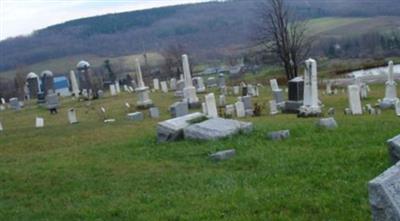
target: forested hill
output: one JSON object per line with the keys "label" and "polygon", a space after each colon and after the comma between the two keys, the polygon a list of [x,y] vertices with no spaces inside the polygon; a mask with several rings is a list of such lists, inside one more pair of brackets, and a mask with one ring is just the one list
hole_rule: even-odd
{"label": "forested hill", "polygon": [[[256,11],[259,0],[234,0],[230,1],[214,2],[160,8],[99,16],[75,20],[53,26],[37,31],[30,36],[12,38],[0,42],[0,71],[14,68],[20,65],[26,65],[50,59],[81,54],[92,54],[104,56],[117,56],[141,52],[145,50],[150,51],[159,51],[178,42],[183,44],[187,50],[199,56],[210,58],[219,56],[237,48],[249,45],[254,29],[254,25],[257,21]],[[340,16],[359,16],[398,15],[400,8],[400,1],[394,0],[289,0],[290,4],[300,13],[309,17]]]}

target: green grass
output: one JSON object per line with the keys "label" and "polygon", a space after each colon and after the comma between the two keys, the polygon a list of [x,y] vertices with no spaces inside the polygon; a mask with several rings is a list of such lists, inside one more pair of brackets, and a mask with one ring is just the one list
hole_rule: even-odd
{"label": "green grass", "polygon": [[[370,220],[367,186],[367,182],[389,167],[386,140],[400,133],[399,120],[391,109],[378,116],[345,116],[340,112],[348,103],[345,95],[319,97],[327,107],[336,107],[339,129],[330,131],[315,129],[316,119],[300,119],[293,115],[268,116],[265,109],[263,117],[242,119],[254,122],[254,132],[249,135],[239,135],[224,140],[208,142],[194,141],[185,141],[157,144],[155,128],[157,121],[148,118],[141,122],[130,122],[125,119],[124,101],[135,103],[136,98],[130,94],[123,94],[115,98],[106,98],[92,102],[91,107],[87,108],[85,103],[78,103],[69,99],[63,100],[59,115],[52,116],[45,110],[30,104],[18,114],[9,110],[0,113],[5,131],[0,134],[0,220],[206,220]],[[175,100],[172,94],[151,93],[151,97],[163,112],[160,120],[168,119],[167,107]],[[235,148],[238,155],[227,161],[216,163],[208,159],[207,155],[213,151]],[[269,130],[291,129],[291,139],[279,142],[268,141],[265,137]],[[72,125],[67,124],[67,109],[73,106],[77,109],[80,124]],[[363,103],[374,103],[376,99],[383,97],[384,90],[383,86],[372,86],[371,98]],[[103,105],[108,111],[108,117],[117,119],[115,123],[103,124],[97,110]],[[45,128],[33,129],[35,116],[44,116]],[[271,93],[264,88],[257,101],[264,103],[271,99]],[[237,98],[229,97],[230,103]]]}

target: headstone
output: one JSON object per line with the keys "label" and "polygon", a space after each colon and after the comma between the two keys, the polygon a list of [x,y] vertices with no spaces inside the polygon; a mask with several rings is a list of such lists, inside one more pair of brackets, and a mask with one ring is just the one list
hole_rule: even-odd
{"label": "headstone", "polygon": [[179,80],[177,83],[176,91],[175,92],[175,96],[178,97],[183,97],[183,90],[185,86],[185,81],[183,80]]}
{"label": "headstone", "polygon": [[369,86],[367,84],[363,83],[360,85],[360,94],[362,99],[364,99],[368,98],[368,93],[370,90]]}
{"label": "headstone", "polygon": [[332,87],[332,83],[333,82],[329,81],[326,83],[326,91],[325,91],[327,95],[332,95],[333,94]]}
{"label": "headstone", "polygon": [[290,136],[290,131],[288,130],[283,130],[279,131],[276,131],[270,132],[267,134],[267,138],[274,141],[280,140],[284,140],[289,138]]}
{"label": "headstone", "polygon": [[239,95],[240,91],[240,87],[238,86],[234,86],[233,89],[233,94],[235,95]]}
{"label": "headstone", "polygon": [[398,99],[397,96],[397,87],[396,89],[397,84],[394,80],[394,74],[393,65],[393,61],[390,61],[388,66],[388,79],[386,83],[385,96],[380,105],[383,109],[389,108],[394,106]]}
{"label": "headstone", "polygon": [[372,180],[368,183],[369,201],[371,206],[372,212],[372,220],[377,221],[400,221],[400,162],[388,169],[380,175]]}
{"label": "headstone", "polygon": [[332,117],[328,118],[324,118],[320,119],[319,120],[317,123],[317,127],[321,128],[330,129],[334,129],[338,127],[338,126],[334,118]]}
{"label": "headstone", "polygon": [[216,81],[215,77],[211,77],[207,78],[207,86],[208,88],[217,87],[217,79]]}
{"label": "headstone", "polygon": [[196,108],[200,106],[200,103],[198,98],[196,94],[196,90],[193,84],[190,69],[189,60],[187,55],[185,53],[183,56],[182,54],[182,59],[184,75],[185,84],[185,88],[183,89],[184,101],[188,103],[190,109],[191,108]]}
{"label": "headstone", "polygon": [[10,107],[17,111],[19,111],[21,108],[20,102],[19,102],[18,98],[14,97],[15,98],[11,98],[9,101],[9,105],[12,106]]}
{"label": "headstone", "polygon": [[279,113],[279,111],[275,100],[271,100],[270,102],[269,100],[270,114],[271,115],[275,115]]}
{"label": "headstone", "polygon": [[193,82],[197,92],[200,93],[202,93],[206,91],[206,90],[203,79],[202,77],[195,77],[194,79],[193,77]]}
{"label": "headstone", "polygon": [[298,113],[300,108],[301,107],[303,103],[304,89],[304,81],[302,77],[298,77],[291,79],[288,83],[288,101],[285,102],[285,106],[283,110],[288,113]]}
{"label": "headstone", "polygon": [[207,107],[205,102],[202,102],[202,113],[206,115],[207,115]]}
{"label": "headstone", "polygon": [[123,85],[124,91],[125,92],[130,92],[128,86],[129,85]]}
{"label": "headstone", "polygon": [[359,87],[356,85],[350,85],[348,86],[348,90],[349,96],[348,94],[349,100],[349,106],[351,111],[353,115],[361,115],[362,113],[361,99],[360,98]]}
{"label": "headstone", "polygon": [[170,81],[170,86],[171,90],[175,91],[177,87],[176,83],[177,85],[177,81],[176,78],[171,78]]}
{"label": "headstone", "polygon": [[1,133],[4,129],[1,121],[0,123],[0,131]]}
{"label": "headstone", "polygon": [[398,100],[395,105],[395,107],[396,115],[400,117],[400,100]]}
{"label": "headstone", "polygon": [[117,93],[116,88],[114,84],[110,84],[109,86],[110,94],[111,96],[115,96]]}
{"label": "headstone", "polygon": [[216,161],[220,161],[227,160],[235,156],[236,154],[236,153],[235,149],[229,149],[231,150],[226,150],[217,152],[212,154],[209,156],[211,160]]}
{"label": "headstone", "polygon": [[142,112],[133,112],[135,113],[131,113],[127,114],[127,118],[130,120],[135,121],[142,121],[144,118],[144,116]]}
{"label": "headstone", "polygon": [[115,89],[117,94],[121,93],[119,81],[117,81],[119,80],[115,81]]}
{"label": "headstone", "polygon": [[157,138],[158,142],[162,142],[179,140],[180,139],[184,137],[183,130],[187,127],[195,122],[197,122],[205,119],[205,115],[197,112],[195,113],[189,114],[179,117],[171,119],[158,123],[157,128]]}
{"label": "headstone", "polygon": [[162,92],[167,93],[168,93],[168,86],[166,81],[163,81],[159,84],[161,84],[161,88]]}
{"label": "headstone", "polygon": [[59,103],[59,99],[57,95],[58,94],[48,94],[46,97],[47,109],[51,111],[51,113],[57,113],[57,108],[58,108],[60,104]]}
{"label": "headstone", "polygon": [[160,113],[159,108],[155,107],[153,107],[149,109],[150,117],[154,119],[158,118],[160,117]]}
{"label": "headstone", "polygon": [[188,104],[185,102],[177,102],[170,106],[170,110],[172,118],[180,117],[185,115],[189,114]]}
{"label": "headstone", "polygon": [[305,116],[303,117],[312,116],[319,116],[321,113],[321,107],[319,103],[318,94],[317,70],[317,65],[316,61],[312,59],[308,59],[305,63],[306,64],[304,78],[304,88],[303,105],[300,107],[299,112],[299,116]]}
{"label": "headstone", "polygon": [[400,161],[400,135],[398,135],[391,139],[390,139],[387,141],[388,145],[388,150],[390,159],[392,164],[394,164]]}
{"label": "headstone", "polygon": [[239,118],[247,116],[246,115],[245,108],[243,102],[241,101],[239,101],[235,103],[236,116]]}
{"label": "headstone", "polygon": [[207,116],[213,118],[217,118],[218,116],[218,111],[216,105],[215,97],[213,93],[212,93],[205,95],[205,101],[207,112]]}
{"label": "headstone", "polygon": [[271,91],[276,91],[280,90],[276,79],[271,79],[270,81]]}
{"label": "headstone", "polygon": [[1,104],[6,104],[6,102],[4,98],[1,98],[0,102],[1,100]]}
{"label": "headstone", "polygon": [[44,127],[44,118],[38,117],[36,117],[35,126],[36,128],[40,128]]}
{"label": "headstone", "polygon": [[155,78],[154,80],[153,78],[153,89],[156,90],[160,90],[160,86],[159,79]]}
{"label": "headstone", "polygon": [[240,101],[242,101],[244,105],[245,110],[253,110],[253,107],[252,100],[251,96],[244,96],[240,98]]}
{"label": "headstone", "polygon": [[231,104],[230,105],[226,105],[225,110],[225,117],[232,118],[235,114],[235,105]]}
{"label": "headstone", "polygon": [[136,58],[137,72],[137,78],[138,84],[136,89],[135,90],[137,93],[138,98],[137,103],[137,108],[141,109],[145,109],[149,108],[153,106],[153,103],[149,95],[149,88],[145,86],[145,84],[143,80],[142,73],[139,60],[137,59]]}
{"label": "headstone", "polygon": [[218,77],[218,87],[221,88],[225,87],[226,85],[225,81],[225,77],[223,73],[220,73]]}
{"label": "headstone", "polygon": [[72,108],[68,110],[68,120],[70,124],[73,124],[78,123],[78,122],[75,109],[73,108]]}
{"label": "headstone", "polygon": [[276,90],[278,91],[273,91],[273,96],[276,101],[277,104],[280,104],[285,102],[284,98],[284,94],[282,90]]}
{"label": "headstone", "polygon": [[239,133],[250,133],[252,130],[252,123],[243,122],[235,120],[219,118],[212,118],[205,121],[199,123],[193,124],[185,128],[184,129],[184,136],[186,139],[207,140],[215,140],[227,137],[232,136]]}
{"label": "headstone", "polygon": [[224,95],[220,95],[219,97],[219,101],[218,106],[221,107],[225,107],[226,105],[226,96]]}

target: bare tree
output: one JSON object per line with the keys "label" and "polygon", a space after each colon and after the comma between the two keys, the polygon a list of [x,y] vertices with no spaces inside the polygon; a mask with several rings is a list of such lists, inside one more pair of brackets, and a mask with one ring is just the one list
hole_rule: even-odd
{"label": "bare tree", "polygon": [[165,60],[164,67],[163,66],[164,72],[165,72],[170,76],[179,77],[182,72],[182,63],[181,58],[184,53],[185,55],[185,47],[181,44],[177,43],[179,44],[172,44],[170,45],[165,49],[161,52]]}
{"label": "bare tree", "polygon": [[307,30],[307,24],[305,20],[300,20],[293,12],[289,6],[285,4],[285,0],[267,0],[262,2],[259,8],[262,23],[259,25],[257,38],[261,44],[265,47],[266,52],[271,53],[271,52],[277,54],[284,67],[286,76],[288,80],[298,76],[299,66],[300,62],[308,56],[311,48],[311,42],[306,32]]}

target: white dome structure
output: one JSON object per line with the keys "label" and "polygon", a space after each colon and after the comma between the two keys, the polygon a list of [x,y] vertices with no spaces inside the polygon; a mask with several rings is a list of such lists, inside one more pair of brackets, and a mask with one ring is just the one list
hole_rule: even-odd
{"label": "white dome structure", "polygon": [[77,69],[80,69],[78,70],[82,69],[86,69],[90,67],[90,66],[89,62],[83,60],[81,61],[77,64]]}
{"label": "white dome structure", "polygon": [[38,78],[38,75],[33,72],[31,72],[27,75],[26,79],[29,79]]}
{"label": "white dome structure", "polygon": [[43,76],[49,77],[53,77],[53,73],[49,70],[46,70],[41,73],[41,77],[45,77]]}

